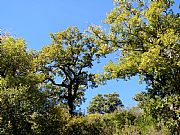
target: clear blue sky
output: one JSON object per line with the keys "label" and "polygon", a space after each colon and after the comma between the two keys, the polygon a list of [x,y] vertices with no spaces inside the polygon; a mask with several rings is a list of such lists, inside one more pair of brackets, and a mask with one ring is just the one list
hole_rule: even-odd
{"label": "clear blue sky", "polygon": [[[0,17],[0,27],[3,31],[7,31],[16,36],[17,37],[21,37],[25,39],[29,48],[39,50],[45,45],[50,43],[49,33],[53,32],[57,32],[65,29],[70,26],[78,26],[82,30],[86,28],[90,24],[102,24],[102,20],[105,19],[106,15],[113,7],[112,0],[0,0],[1,5],[0,12],[1,10]],[[102,94],[116,92],[120,94],[120,98],[126,107],[131,107],[137,104],[132,98],[136,93],[145,89],[145,85],[138,85],[138,76],[127,82],[125,81],[118,81],[113,80],[108,82],[106,86],[99,86],[98,88],[91,90],[87,90],[85,97],[87,98],[86,103],[82,104],[82,109],[85,109],[89,102],[93,97],[99,93],[104,93]],[[102,67],[108,60],[104,60],[100,65],[96,66],[94,70],[95,72],[102,71]]]}

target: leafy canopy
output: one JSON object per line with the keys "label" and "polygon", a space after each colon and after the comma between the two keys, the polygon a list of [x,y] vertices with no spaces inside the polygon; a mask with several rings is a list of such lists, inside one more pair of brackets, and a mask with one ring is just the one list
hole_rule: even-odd
{"label": "leafy canopy", "polygon": [[[90,27],[90,30],[94,38],[96,43],[102,48],[103,51],[106,46],[106,51],[99,53],[107,54],[115,51],[119,51],[119,61],[116,63],[111,61],[104,67],[105,71],[104,75],[97,75],[96,77],[102,81],[115,78],[127,79],[133,76],[139,75],[141,81],[145,81],[147,85],[147,91],[143,98],[141,98],[144,102],[141,107],[145,109],[146,111],[150,110],[151,115],[153,111],[156,114],[164,113],[162,120],[163,119],[167,125],[173,125],[172,121],[175,123],[179,123],[178,121],[179,114],[177,114],[179,109],[180,91],[180,44],[179,40],[180,35],[179,22],[180,20],[179,13],[173,11],[172,7],[175,1],[171,0],[156,0],[152,1],[126,0],[114,0],[114,8],[107,16],[105,21],[110,27],[108,34],[99,27]],[[155,104],[158,106],[154,107],[148,107],[151,105]],[[162,104],[165,111],[161,111],[161,106]],[[173,108],[169,114],[171,104]],[[175,124],[176,129],[178,129],[178,124]],[[172,120],[168,122],[168,118],[171,118]],[[171,96],[172,97],[177,100],[172,100]]]}
{"label": "leafy canopy", "polygon": [[123,107],[124,105],[123,106],[122,102],[119,97],[119,94],[115,93],[111,93],[113,94],[103,94],[105,95],[99,94],[92,99],[92,101],[91,101],[87,111],[91,114],[92,113],[102,113],[100,114],[107,113],[111,113],[118,109],[119,107]]}
{"label": "leafy canopy", "polygon": [[71,27],[63,31],[53,34],[51,34],[52,42],[49,46],[45,46],[41,51],[38,57],[41,66],[40,71],[46,73],[45,80],[49,87],[49,92],[52,96],[53,100],[54,98],[57,104],[60,100],[64,104],[68,105],[71,115],[75,109],[75,106],[80,105],[84,100],[84,91],[90,86],[95,87],[96,85],[93,79],[95,74],[89,73],[87,69],[92,69],[93,63],[96,59],[96,53],[98,49],[94,44],[91,37],[84,33],[82,33],[75,27]]}
{"label": "leafy canopy", "polygon": [[41,113],[45,111],[47,107],[46,97],[44,95],[41,91],[39,85],[41,81],[41,75],[37,73],[34,64],[35,57],[32,51],[26,51],[26,42],[22,39],[16,39],[9,36],[2,36],[0,42],[0,134],[33,134],[32,126],[34,124],[30,117],[35,113]]}

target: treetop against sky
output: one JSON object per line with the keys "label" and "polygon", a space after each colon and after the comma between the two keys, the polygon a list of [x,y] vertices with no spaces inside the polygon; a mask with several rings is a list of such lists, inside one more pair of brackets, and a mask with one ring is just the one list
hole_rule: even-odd
{"label": "treetop against sky", "polygon": [[[46,1],[40,0],[26,1],[22,0],[14,1],[7,0],[5,1],[1,1],[1,12],[0,16],[1,20],[0,27],[2,31],[6,31],[10,32],[13,36],[20,37],[25,39],[29,48],[40,50],[44,45],[50,44],[50,39],[49,34],[52,33],[63,30],[70,26],[77,26],[81,30],[86,29],[90,24],[94,24],[103,25],[102,21],[106,18],[107,13],[113,9],[113,4],[112,0],[90,0],[92,1],[84,0],[73,1],[71,0],[60,0],[62,1],[56,0]],[[145,89],[145,85],[138,85],[138,78],[134,76],[129,82],[112,80],[107,82],[107,85],[103,86],[99,86],[99,87],[92,90],[87,90],[85,96],[87,98],[86,103],[82,104],[82,108],[84,108],[88,105],[90,100],[99,93],[105,94],[106,93],[118,92],[122,101],[125,106],[133,106],[137,103],[131,99],[136,93],[141,91]],[[110,58],[115,59],[113,58],[118,56],[114,55],[108,55],[107,58],[102,60],[100,64],[95,66],[93,72],[102,72],[103,66],[107,63]],[[178,5],[179,1],[175,0],[175,7]]]}

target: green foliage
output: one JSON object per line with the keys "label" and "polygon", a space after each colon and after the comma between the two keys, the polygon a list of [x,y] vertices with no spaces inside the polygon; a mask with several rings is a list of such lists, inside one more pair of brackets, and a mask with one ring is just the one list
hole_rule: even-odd
{"label": "green foliage", "polygon": [[38,112],[41,113],[45,108],[45,100],[42,94],[40,93],[35,89],[33,91],[29,91],[29,88],[24,86],[15,87],[9,88],[7,88],[8,84],[5,80],[4,82],[1,78],[0,87],[0,134],[20,134],[18,135],[25,134],[31,134],[33,133],[33,129],[32,131],[31,128],[33,124],[32,119],[31,117],[34,112]]}
{"label": "green foliage", "polygon": [[35,61],[34,55],[35,54],[31,51],[28,52],[26,49],[26,44],[24,40],[22,39],[15,39],[9,36],[3,36],[5,37],[1,37],[0,50],[0,79],[3,78],[8,82],[9,87],[13,86],[24,85],[30,86],[32,87],[36,84],[40,83],[41,81],[42,75],[38,74],[35,74],[36,69],[34,61]]}
{"label": "green foliage", "polygon": [[35,113],[32,115],[32,119],[34,123],[33,124],[32,129],[33,129],[35,134],[45,134],[50,135],[48,134],[59,135],[63,135],[65,134],[66,126],[70,120],[71,117],[70,116],[68,112],[68,110],[66,110],[58,106],[56,106],[49,108],[49,110],[45,113],[41,114],[39,113]]}
{"label": "green foliage", "polygon": [[159,123],[155,123],[152,118],[148,118],[144,116],[143,112],[141,111],[137,108],[133,108],[129,110],[122,110],[116,111],[112,113],[101,114],[95,113],[97,114],[90,114],[86,116],[80,117],[74,117],[65,125],[66,129],[62,132],[66,135],[70,134],[79,135],[97,135],[95,134],[102,135],[130,135],[134,134],[141,135],[139,134],[146,135],[154,135],[158,134],[167,135],[169,134],[168,130]]}
{"label": "green foliage", "polygon": [[27,92],[27,89],[22,87],[23,88],[15,89],[11,88],[7,89],[2,85],[5,85],[1,83],[0,90],[0,111],[1,109],[0,116],[1,119],[0,124],[1,125],[0,130],[1,134],[8,134],[6,133],[13,134],[15,133],[24,134],[30,131],[31,127],[31,124],[28,111],[29,111],[30,107],[31,107],[28,101],[29,100],[26,100],[23,94],[25,93],[23,92]]}
{"label": "green foliage", "polygon": [[36,69],[34,65],[34,61],[35,57],[32,51],[27,52],[25,41],[22,39],[15,39],[9,36],[2,36],[0,44],[0,134],[16,134],[20,135],[23,134],[33,134],[33,130],[31,128],[33,124],[31,117],[34,112],[38,112],[41,113],[45,111],[48,106],[46,99],[43,93],[40,92],[40,87],[37,86],[41,81],[41,75],[35,73]]}
{"label": "green foliage", "polygon": [[89,114],[92,113],[98,113],[103,114],[104,112],[104,106],[105,102],[104,104],[105,100],[102,94],[98,94],[98,95],[94,97],[90,103],[89,108],[88,106],[87,110]]}
{"label": "green foliage", "polygon": [[150,116],[157,121],[155,122],[157,123],[161,123],[167,127],[168,127],[171,133],[177,133],[178,135],[179,129],[179,124],[180,124],[179,120],[180,116],[179,105],[179,96],[173,95],[169,96],[166,96],[166,97],[162,99],[161,97],[157,96],[155,98],[151,98],[147,96],[144,100],[140,102],[139,106],[144,109],[145,115],[146,117]]}
{"label": "green foliage", "polygon": [[75,117],[70,121],[66,127],[65,134],[70,135],[68,134],[77,135],[98,135],[112,135],[113,133],[113,124],[110,117],[106,115],[98,114],[93,114],[83,117]]}
{"label": "green foliage", "polygon": [[158,123],[155,119],[146,115],[145,114],[140,108],[136,107],[135,107],[128,110],[120,110],[111,114],[112,116],[112,120],[114,123],[114,127],[116,127],[113,134],[128,135],[126,134],[130,135],[135,134],[140,135],[138,134],[147,135],[160,134],[164,135],[168,135],[169,133],[169,131],[164,127],[162,123]]}
{"label": "green foliage", "polygon": [[57,103],[60,101],[68,105],[70,114],[73,114],[76,107],[81,104],[84,100],[84,92],[89,86],[93,87],[96,86],[93,80],[94,75],[86,70],[92,68],[93,62],[96,58],[97,49],[93,43],[91,38],[86,34],[82,33],[75,27],[71,27],[67,29],[67,30],[53,34],[51,34],[52,42],[49,46],[45,46],[40,52],[38,56],[39,63],[41,66],[39,69],[40,71],[45,73],[46,75],[45,79],[47,84],[50,86],[49,93],[51,94],[52,98],[56,98]]}
{"label": "green foliage", "polygon": [[136,116],[131,113],[131,112],[127,110],[123,110],[123,111],[119,113],[115,113],[114,118],[119,129],[121,129],[126,125],[134,125],[134,122],[136,118]]}
{"label": "green foliage", "polygon": [[[65,30],[51,35],[52,41],[50,45],[43,47],[39,53],[27,50],[25,41],[20,38],[13,38],[9,35],[0,35],[0,134],[25,135],[39,134],[46,135],[52,134],[55,135],[98,135],[140,134],[147,135],[154,135],[158,134],[165,135],[171,134],[178,135],[180,132],[179,128],[180,122],[180,47],[179,37],[180,31],[179,22],[180,20],[179,13],[173,12],[172,8],[174,1],[170,0],[138,1],[140,0],[114,0],[114,8],[107,16],[105,23],[111,26],[108,33],[104,31],[101,27],[89,27],[90,35],[86,33],[82,33],[75,27],[71,27]],[[84,100],[84,92],[89,87],[96,87],[98,82],[116,78],[129,79],[134,75],[139,75],[141,81],[147,82],[147,91],[138,94],[133,98],[139,102],[139,108],[133,108],[129,110],[122,109],[123,105],[118,94],[99,94],[93,99],[88,108],[89,115],[83,116],[73,116],[75,110]],[[120,57],[117,63],[111,61],[104,67],[105,71],[104,75],[90,73],[89,71],[93,66],[94,62],[99,58],[115,51],[119,51]]]}
{"label": "green foliage", "polygon": [[[173,12],[172,7],[175,1],[169,0],[148,1],[130,0],[125,0],[121,1],[115,0],[114,3],[115,7],[107,16],[105,22],[110,25],[110,29],[107,35],[100,27],[90,27],[90,31],[96,43],[103,49],[105,43],[107,48],[114,48],[110,50],[112,51],[100,52],[98,52],[104,55],[116,51],[120,50],[120,57],[118,63],[115,63],[111,61],[104,67],[105,71],[104,75],[96,75],[97,79],[102,80],[100,81],[116,78],[126,79],[136,75],[140,76],[141,81],[145,81],[147,85],[147,90],[146,94],[139,95],[135,98],[139,98],[142,109],[149,115],[156,118],[158,122],[162,121],[174,133],[179,133],[179,112],[179,107],[180,87],[180,68],[179,64],[180,58],[179,56],[180,52],[180,48],[179,39],[180,35],[179,22],[180,20],[179,13]],[[176,111],[169,109],[172,104]],[[175,105],[173,104],[175,99]]]}
{"label": "green foliage", "polygon": [[110,94],[104,94],[106,95],[99,94],[92,99],[92,101],[91,101],[87,111],[91,114],[92,113],[101,113],[99,114],[107,113],[111,113],[118,109],[119,107],[123,107],[122,101],[120,100],[119,95],[120,94],[114,93]]}
{"label": "green foliage", "polygon": [[111,113],[118,109],[119,108],[125,106],[121,103],[123,102],[120,100],[119,94],[115,93],[111,93],[109,94],[104,94],[105,101],[104,106],[104,112],[107,113]]}

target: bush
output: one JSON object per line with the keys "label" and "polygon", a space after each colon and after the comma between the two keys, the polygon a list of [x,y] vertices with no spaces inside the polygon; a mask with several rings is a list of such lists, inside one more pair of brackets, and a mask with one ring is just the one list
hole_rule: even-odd
{"label": "bush", "polygon": [[113,126],[111,122],[112,122],[110,118],[105,115],[99,114],[93,114],[83,117],[76,117],[72,118],[68,124],[66,126],[64,134],[69,135],[69,134],[74,135],[112,135],[113,133]]}
{"label": "bush", "polygon": [[49,135],[53,134],[54,135],[59,135],[64,134],[64,130],[65,126],[69,121],[70,119],[70,115],[66,112],[69,111],[62,108],[56,106],[51,108],[50,108],[48,112],[47,112],[42,115],[37,113],[32,116],[32,118],[34,122],[33,129],[35,133],[36,134]]}

